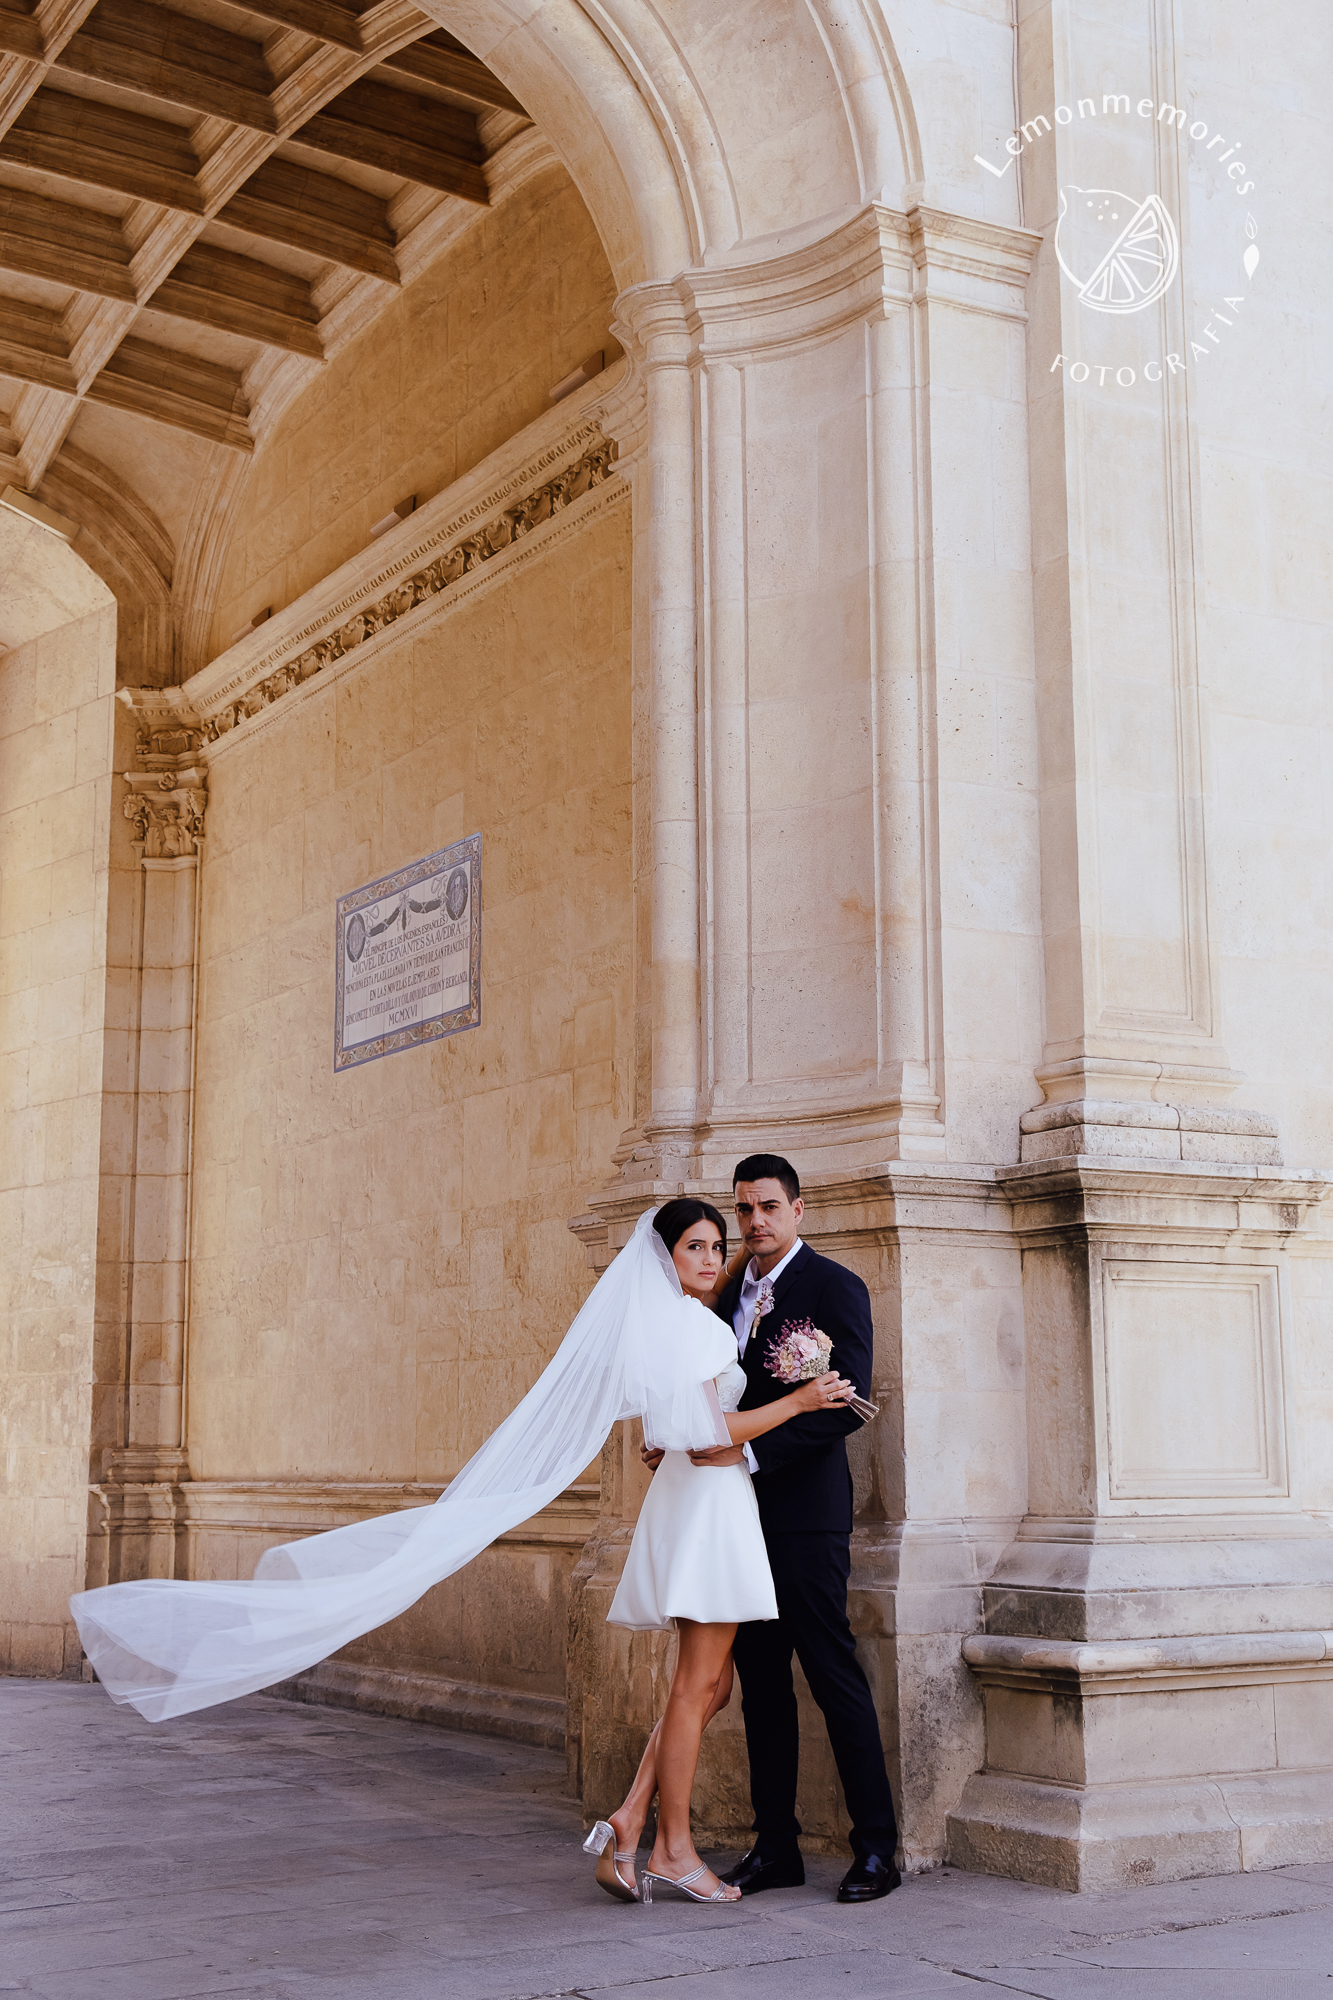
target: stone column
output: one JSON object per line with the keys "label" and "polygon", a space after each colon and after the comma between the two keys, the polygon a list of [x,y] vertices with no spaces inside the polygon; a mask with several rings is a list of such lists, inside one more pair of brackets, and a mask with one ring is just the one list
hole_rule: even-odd
{"label": "stone column", "polygon": [[[718,263],[621,298],[627,348],[655,382],[654,423],[669,423],[670,465],[691,468],[693,502],[651,521],[654,616],[636,626],[636,645],[651,648],[653,784],[654,993],[684,1012],[654,1037],[652,1112],[621,1149],[619,1175],[575,1225],[600,1269],[648,1203],[687,1187],[727,1205],[733,1161],[756,1147],[790,1152],[808,1186],[807,1237],[865,1277],[874,1303],[883,1418],[855,1440],[854,1621],[881,1713],[912,1862],[942,1853],[945,1813],[983,1754],[979,1701],[960,1652],[980,1621],[980,1585],[1022,1514],[1022,1395],[1018,1257],[990,1170],[946,1164],[945,969],[975,917],[941,878],[937,659],[986,644],[986,667],[1022,686],[1030,663],[1023,416],[1023,292],[1034,241],[1023,232],[920,208],[907,215],[872,205],[824,237],[763,261]],[[570,1748],[590,1806],[627,1782],[663,1682],[661,1642],[614,1633],[603,1624],[642,1492],[633,1437],[613,1439],[603,1465],[602,1514],[573,1595]],[[711,1831],[741,1837],[750,1817],[738,1716],[713,1728],[698,1809]],[[807,1708],[800,1811],[809,1843],[838,1852],[845,1820],[823,1728]],[[657,613],[659,562],[686,582],[681,526],[691,521],[689,627]],[[669,1098],[698,1052],[695,1109]],[[956,1088],[965,1136],[978,1121],[976,1084]],[[995,484],[959,486],[957,468],[981,465]],[[672,984],[694,949],[698,986]],[[692,797],[696,819],[687,831],[675,802]]]}
{"label": "stone column", "polygon": [[[1333,1666],[1324,1642],[1333,1611],[1333,1535],[1302,1508],[1293,1400],[1288,1244],[1326,1188],[1318,1174],[1282,1167],[1276,1124],[1261,1108],[1234,1103],[1244,1082],[1227,1056],[1208,902],[1208,764],[1195,579],[1205,558],[1198,515],[1197,356],[1188,315],[1206,289],[1191,243],[1183,77],[1172,0],[1083,6],[1043,0],[1020,7],[1021,125],[1016,135],[1028,225],[1044,233],[1033,281],[1028,349],[1035,638],[1041,744],[1042,883],[1047,1041],[1036,1075],[1045,1099],[1021,1118],[1021,1165],[999,1170],[1022,1248],[1028,1415],[1028,1515],[984,1588],[985,1629],[963,1648],[985,1697],[987,1761],[950,1820],[950,1853],[963,1863],[1073,1888],[1104,1887],[1322,1857],[1333,1834]],[[1088,308],[1078,281],[1097,270],[1069,219],[1092,206],[1111,233],[1154,203],[1162,286],[1118,314]],[[1242,278],[1239,209],[1233,285]]]}
{"label": "stone column", "polygon": [[189,1215],[199,883],[206,799],[206,772],[196,760],[198,732],[185,726],[162,698],[145,696],[136,768],[125,773],[124,816],[131,822],[140,875],[130,1058],[132,1151],[127,1226],[121,1441],[105,1449],[92,1526],[102,1546],[89,1565],[95,1581],[175,1574],[183,1518],[180,1485],[188,1479],[185,1410],[189,1287]]}

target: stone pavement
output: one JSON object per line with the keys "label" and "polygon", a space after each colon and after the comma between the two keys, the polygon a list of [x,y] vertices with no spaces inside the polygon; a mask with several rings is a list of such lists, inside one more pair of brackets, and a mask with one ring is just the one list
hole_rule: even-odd
{"label": "stone pavement", "polygon": [[0,1905],[0,1991],[51,2000],[178,2000],[216,1994],[263,2000],[565,2000],[908,2000],[1014,1994],[1061,2000],[1333,2000],[1333,1866],[1311,1866],[1084,1898],[945,1869],[913,1880],[879,1905],[845,1910],[831,1901],[841,1864],[812,1861],[805,1889],[764,1894],[736,1908],[616,1905],[594,1886],[577,1805],[562,1795],[563,1763],[556,1755],[490,1738],[259,1697],[166,1725],[148,1726],[92,1686],[0,1678]]}

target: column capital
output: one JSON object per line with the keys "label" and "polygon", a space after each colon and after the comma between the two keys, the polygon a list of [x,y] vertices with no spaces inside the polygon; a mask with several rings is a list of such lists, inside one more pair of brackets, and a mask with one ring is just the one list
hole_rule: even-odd
{"label": "column capital", "polygon": [[174,768],[127,771],[122,776],[128,789],[122,805],[124,817],[132,823],[135,843],[142,845],[143,863],[194,858],[203,839],[207,796],[207,774],[203,766],[186,759],[174,760]]}

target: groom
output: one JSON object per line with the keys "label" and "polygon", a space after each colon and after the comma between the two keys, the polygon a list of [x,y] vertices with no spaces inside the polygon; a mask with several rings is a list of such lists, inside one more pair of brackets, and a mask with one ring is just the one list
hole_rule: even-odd
{"label": "groom", "polygon": [[[853,1863],[837,1892],[840,1903],[861,1903],[884,1897],[901,1881],[894,1863],[897,1829],[877,1717],[846,1614],[853,1494],[844,1441],[861,1421],[844,1407],[797,1417],[746,1446],[776,1590],[779,1620],[740,1624],[733,1653],[741,1683],[756,1838],[751,1850],[722,1879],[748,1893],[804,1883],[797,1817],[798,1715],[791,1663],[794,1651],[825,1721],[852,1822]],[[740,1409],[757,1409],[788,1391],[764,1366],[770,1342],[788,1323],[809,1320],[833,1342],[831,1366],[853,1380],[860,1395],[870,1394],[873,1338],[869,1294],[859,1277],[804,1245],[798,1234],[803,1208],[797,1174],[783,1157],[763,1154],[742,1159],[732,1175],[736,1216],[750,1260],[724,1292],[718,1310],[734,1327],[748,1384]],[[693,1454],[695,1464],[735,1462],[737,1450]]]}

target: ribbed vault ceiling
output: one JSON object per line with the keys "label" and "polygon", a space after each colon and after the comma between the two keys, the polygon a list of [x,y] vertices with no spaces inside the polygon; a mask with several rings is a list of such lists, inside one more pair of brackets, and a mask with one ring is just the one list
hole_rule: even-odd
{"label": "ribbed vault ceiling", "polygon": [[[485,162],[526,120],[521,107],[477,59],[405,0],[378,0],[362,9],[325,0],[172,0],[40,0],[0,0],[0,481],[68,496],[93,475],[71,432],[83,407],[111,408],[155,429],[169,426],[233,455],[252,451],[262,406],[277,406],[317,367],[339,326],[364,325],[400,282],[400,255],[413,234],[439,222],[440,207],[488,202]],[[134,478],[129,462],[102,477],[105,486]]]}

